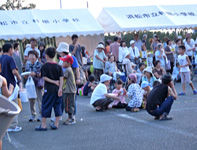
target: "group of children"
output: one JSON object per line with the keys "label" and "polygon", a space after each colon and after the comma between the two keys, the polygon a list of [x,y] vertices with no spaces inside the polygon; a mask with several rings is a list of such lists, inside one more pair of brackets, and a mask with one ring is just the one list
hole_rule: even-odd
{"label": "group of children", "polygon": [[73,116],[75,107],[75,103],[76,87],[74,74],[72,70],[71,65],[73,64],[73,60],[72,56],[68,56],[60,58],[63,62],[63,68],[65,68],[64,74],[62,67],[56,63],[54,59],[56,54],[56,49],[51,47],[46,50],[46,57],[47,63],[42,66],[41,71],[41,75],[43,78],[45,82],[44,93],[42,103],[42,124],[34,129],[37,131],[45,131],[47,130],[46,119],[51,117],[52,108],[54,108],[55,116],[55,122],[50,124],[51,129],[55,130],[58,129],[59,124],[59,120],[62,115],[62,101],[63,101],[65,108],[65,112],[68,113],[68,118],[67,120],[62,123],[66,125],[76,124],[75,120]]}
{"label": "group of children", "polygon": [[[148,80],[146,82],[145,77],[148,76],[142,77],[142,81],[141,86],[137,83],[137,76],[133,73],[132,73],[128,75],[128,92],[125,88],[121,87],[124,85],[120,79],[116,80],[115,85],[116,88],[111,92],[113,93],[108,93],[107,89],[109,85],[112,78],[111,76],[105,74],[101,75],[100,79],[100,83],[95,87],[91,97],[90,104],[94,106],[97,112],[98,111],[104,111],[109,108],[125,108],[127,111],[136,112],[140,110],[140,108],[146,108],[146,102],[149,92],[150,94],[151,89],[158,85],[159,84],[161,84],[161,81],[155,79],[152,85],[151,86]],[[183,91],[178,95],[186,95],[185,88],[185,84],[188,83],[191,87],[193,91],[193,94],[197,94],[197,92],[193,85],[193,84],[190,78],[190,70],[189,66],[191,65],[190,61],[188,57],[185,53],[185,47],[186,46],[183,45],[179,46],[179,52],[178,61],[180,65],[180,71],[179,73],[181,80]],[[151,69],[146,68],[143,72],[146,74],[149,74],[153,76]],[[126,96],[128,100],[128,104],[125,100]]]}

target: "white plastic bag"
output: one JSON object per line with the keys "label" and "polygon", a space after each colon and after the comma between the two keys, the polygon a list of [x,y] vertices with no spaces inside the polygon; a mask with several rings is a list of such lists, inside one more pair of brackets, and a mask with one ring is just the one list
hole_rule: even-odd
{"label": "white plastic bag", "polygon": [[18,98],[18,96],[19,88],[17,84],[16,85],[12,93],[12,94],[9,98],[9,100],[13,100],[12,101]]}
{"label": "white plastic bag", "polygon": [[24,91],[19,92],[21,100],[21,102],[24,102],[22,103],[28,102],[27,94],[26,90],[22,90]]}
{"label": "white plastic bag", "polygon": [[26,89],[26,91],[28,99],[33,99],[37,98],[37,96],[34,82],[31,76],[29,76],[27,81],[25,85]]}

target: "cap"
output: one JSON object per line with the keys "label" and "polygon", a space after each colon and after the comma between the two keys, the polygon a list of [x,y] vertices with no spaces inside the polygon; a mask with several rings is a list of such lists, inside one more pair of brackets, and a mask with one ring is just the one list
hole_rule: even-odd
{"label": "cap", "polygon": [[136,42],[133,40],[131,40],[130,42],[130,46],[131,45]]}
{"label": "cap", "polygon": [[112,77],[106,74],[102,74],[100,77],[100,82],[103,82],[108,81],[112,79]]}
{"label": "cap", "polygon": [[60,57],[59,59],[65,62],[69,62],[72,66],[73,63],[73,59],[72,56],[67,55],[66,57]]}

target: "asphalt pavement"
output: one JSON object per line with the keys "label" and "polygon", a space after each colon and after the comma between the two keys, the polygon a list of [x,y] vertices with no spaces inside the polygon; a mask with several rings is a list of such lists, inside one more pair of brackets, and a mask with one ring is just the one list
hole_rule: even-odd
{"label": "asphalt pavement", "polygon": [[[77,125],[66,126],[60,121],[59,129],[55,131],[49,128],[50,119],[48,119],[48,131],[39,132],[34,130],[35,126],[39,125],[39,122],[28,122],[30,112],[29,107],[29,103],[23,103],[23,109],[19,116],[19,126],[23,127],[23,131],[16,133],[9,133],[9,137],[6,134],[3,139],[3,150],[120,150],[124,149],[147,150],[197,150],[197,95],[193,95],[191,88],[187,85],[186,88],[187,96],[178,97],[178,100],[174,103],[170,114],[175,118],[171,121],[157,121],[144,110],[136,113],[128,112],[124,109],[112,109],[105,112],[96,112],[90,104],[89,105],[90,98],[78,96],[77,105]],[[181,84],[177,82],[176,86],[177,92],[181,92]],[[197,78],[195,78],[194,85],[197,89]],[[67,116],[64,114],[62,119],[66,120]],[[10,136],[11,141],[8,141]]]}

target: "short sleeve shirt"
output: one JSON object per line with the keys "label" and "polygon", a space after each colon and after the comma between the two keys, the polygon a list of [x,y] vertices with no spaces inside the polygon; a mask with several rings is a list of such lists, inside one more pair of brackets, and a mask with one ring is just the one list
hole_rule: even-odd
{"label": "short sleeve shirt", "polygon": [[[79,44],[78,47],[75,52],[74,56],[75,56],[79,64],[82,65],[81,51],[81,48]],[[72,52],[73,52],[73,51],[75,47],[74,45],[69,45],[69,51]]]}
{"label": "short sleeve shirt", "polygon": [[105,84],[101,83],[99,83],[94,90],[91,97],[90,103],[91,105],[96,101],[100,99],[102,99],[107,98],[103,95],[107,94],[107,88]]}
{"label": "short sleeve shirt", "polygon": [[[52,80],[56,80],[54,81],[60,80],[60,77],[63,77],[63,73],[62,68],[61,66],[55,63],[47,63],[43,65],[41,69],[41,76],[43,77],[47,77]],[[46,81],[45,82],[45,92],[58,92],[59,88],[57,85],[50,83]]]}
{"label": "short sleeve shirt", "polygon": [[[79,67],[76,57],[72,55],[73,61],[72,67],[73,69],[78,68],[79,68]],[[59,66],[60,64],[62,67],[63,61],[61,59],[59,62]],[[65,55],[65,57],[66,57],[66,56]]]}
{"label": "short sleeve shirt", "polygon": [[158,58],[159,54],[160,56],[160,51],[158,49],[155,53],[155,59],[160,61],[162,66],[166,66],[165,65],[164,52],[163,53],[161,57],[162,58]]}
{"label": "short sleeve shirt", "polygon": [[63,93],[76,93],[76,87],[74,74],[72,70],[72,68],[66,68],[65,72],[64,73],[64,78],[63,89]]}
{"label": "short sleeve shirt", "polygon": [[106,56],[104,52],[105,51],[99,52],[98,52],[97,48],[94,52],[93,66],[93,68],[98,69],[104,69],[104,65],[102,61],[98,60],[96,57],[97,54],[98,56],[98,57],[102,59],[103,61]]}
{"label": "short sleeve shirt", "polygon": [[25,49],[24,56],[28,56],[29,51],[35,50],[38,54],[38,57],[40,57],[40,53],[39,49],[35,48],[36,49],[32,49],[31,47],[29,47]]}
{"label": "short sleeve shirt", "polygon": [[16,81],[14,76],[12,72],[13,69],[17,69],[16,64],[13,58],[13,57],[7,55],[3,55],[0,57],[1,71],[1,75],[6,78],[7,82],[7,84],[8,88],[10,83],[15,87],[16,85]]}

